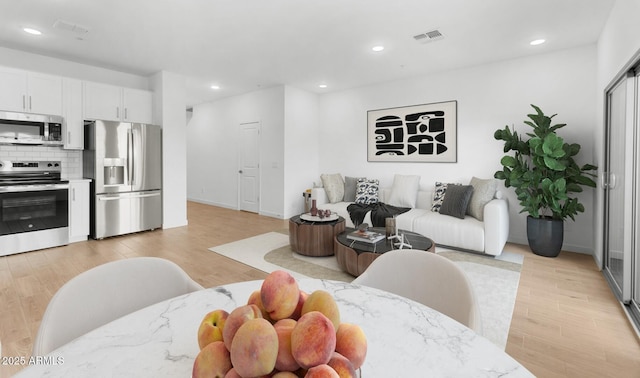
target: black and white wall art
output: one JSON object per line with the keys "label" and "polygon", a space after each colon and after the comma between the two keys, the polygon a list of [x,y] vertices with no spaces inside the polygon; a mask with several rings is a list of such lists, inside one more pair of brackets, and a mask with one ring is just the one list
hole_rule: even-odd
{"label": "black and white wall art", "polygon": [[457,101],[444,102],[368,111],[368,161],[373,162],[456,162],[457,156]]}

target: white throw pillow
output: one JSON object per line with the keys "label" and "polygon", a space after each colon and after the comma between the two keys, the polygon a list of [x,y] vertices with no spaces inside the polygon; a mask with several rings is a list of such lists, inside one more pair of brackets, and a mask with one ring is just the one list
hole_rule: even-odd
{"label": "white throw pillow", "polygon": [[395,174],[390,196],[386,202],[390,205],[400,207],[406,207],[415,208],[416,205],[417,195],[419,188],[420,176],[416,175],[405,175]]}
{"label": "white throw pillow", "polygon": [[330,203],[334,203],[341,202],[344,197],[344,182],[341,174],[322,174],[321,177],[322,183]]}

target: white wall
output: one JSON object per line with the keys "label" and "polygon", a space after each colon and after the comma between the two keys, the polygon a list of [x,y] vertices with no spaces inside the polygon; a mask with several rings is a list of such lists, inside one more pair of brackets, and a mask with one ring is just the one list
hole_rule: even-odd
{"label": "white wall", "polygon": [[285,168],[284,215],[286,218],[304,212],[304,201],[302,194],[306,189],[311,188],[314,181],[319,181],[319,150],[333,150],[333,144],[319,144],[319,99],[318,95],[302,90],[287,86],[285,90],[285,142]]}
{"label": "white wall", "polygon": [[154,92],[154,123],[162,125],[162,156],[163,176],[162,180],[163,202],[163,228],[169,228],[187,225],[186,196],[187,180],[186,176],[187,168],[186,152],[187,148],[186,139],[186,99],[185,80],[183,76],[163,71],[153,76],[152,85]]}
{"label": "white wall", "polygon": [[[598,125],[594,133],[596,142],[595,151],[596,159],[600,166],[604,166],[604,123],[605,90],[612,82],[632,60],[640,51],[640,24],[637,19],[640,14],[640,2],[636,0],[617,0],[610,14],[606,24],[600,36],[597,47],[597,60],[598,64],[597,79],[597,113],[596,118]],[[603,241],[604,193],[600,186],[596,198],[596,222],[594,231],[596,248],[595,257],[599,266],[603,267],[603,250],[602,245]]]}
{"label": "white wall", "polygon": [[260,122],[261,126],[260,145],[260,214],[282,218],[284,213],[284,97],[285,87],[279,86],[194,106],[193,115],[187,127],[187,199],[234,209],[239,209],[238,176],[238,128],[241,123]]}
{"label": "white wall", "polygon": [[[421,187],[433,187],[435,181],[468,183],[471,177],[491,178],[496,170],[501,169],[502,143],[493,139],[494,130],[513,124],[518,132],[527,132],[530,127],[523,124],[527,114],[533,112],[530,104],[539,105],[546,114],[559,114],[554,120],[569,125],[559,132],[567,141],[580,143],[583,148],[578,164],[593,163],[596,96],[596,47],[592,45],[574,49],[430,75],[409,80],[396,81],[337,93],[322,95],[320,99],[320,146],[332,146],[319,151],[319,173],[339,173],[350,176],[365,176],[379,179],[383,187],[391,185],[395,173],[422,175]],[[367,133],[366,122],[367,110],[439,102],[456,100],[458,108],[458,163],[368,163],[366,141]],[[593,231],[593,190],[588,190],[580,196],[587,212],[578,216],[576,222],[568,221],[565,226],[565,249],[588,253],[594,250],[593,240],[583,237]],[[520,208],[512,189],[508,189],[510,212],[510,241],[526,244],[526,214],[519,214]]]}

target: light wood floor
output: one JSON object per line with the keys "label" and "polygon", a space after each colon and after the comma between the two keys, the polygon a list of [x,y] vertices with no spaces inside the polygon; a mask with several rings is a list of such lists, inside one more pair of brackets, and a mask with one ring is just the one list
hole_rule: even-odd
{"label": "light wood floor", "polygon": [[[2,356],[30,356],[32,341],[47,303],[56,290],[68,280],[83,271],[109,261],[138,256],[160,256],[174,261],[203,286],[208,287],[239,281],[265,278],[264,273],[211,252],[207,248],[271,231],[287,229],[287,221],[190,202],[188,206],[189,226],[79,243],[61,247],[9,256],[0,257],[0,338],[2,344]],[[565,252],[555,259],[534,256],[525,246],[509,245],[509,250],[525,255],[506,351],[539,377],[640,377],[640,344],[622,310],[590,256]],[[0,377],[7,377],[21,369],[17,366],[0,366]]]}

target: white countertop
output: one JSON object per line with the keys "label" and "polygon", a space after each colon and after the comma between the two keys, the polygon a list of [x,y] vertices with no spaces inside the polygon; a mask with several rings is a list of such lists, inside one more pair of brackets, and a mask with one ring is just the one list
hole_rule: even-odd
{"label": "white countertop", "polygon": [[[341,311],[341,321],[359,324],[368,339],[368,354],[361,369],[363,377],[534,377],[530,372],[491,342],[439,312],[407,299],[383,291],[342,282],[309,279],[299,281],[300,289],[310,292],[319,289],[327,290],[334,295]],[[250,281],[203,290],[162,302],[121,318],[75,340],[51,353],[47,361],[56,365],[30,365],[15,377],[97,377],[106,376],[155,377],[188,377],[191,373],[195,357],[198,353],[197,330],[203,317],[207,312],[220,308],[230,311],[246,302],[252,292],[260,288],[262,281]]]}

